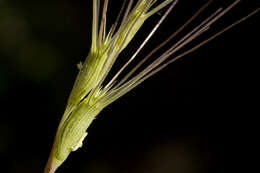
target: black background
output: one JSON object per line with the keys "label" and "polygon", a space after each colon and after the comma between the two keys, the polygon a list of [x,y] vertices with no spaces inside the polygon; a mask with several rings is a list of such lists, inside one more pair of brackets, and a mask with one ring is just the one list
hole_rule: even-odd
{"label": "black background", "polygon": [[[258,115],[255,111],[259,107],[257,94],[259,47],[258,21],[259,13],[196,51],[179,60],[154,76],[103,110],[88,130],[88,135],[82,148],[72,154],[57,172],[104,173],[209,173],[231,171],[235,168],[239,168],[245,164],[244,155],[254,151],[253,143],[256,136],[252,135],[257,126],[254,117]],[[83,61],[89,50],[91,38],[91,1],[83,0],[65,0],[61,1],[41,0],[36,1],[24,0],[0,0],[0,96],[1,100],[0,147],[1,171],[11,173],[29,173],[42,172],[47,160],[55,133],[57,127],[78,70],[75,66],[79,61]],[[156,45],[165,39],[187,20],[201,6],[207,1],[203,0],[192,1],[183,0],[177,6],[142,53],[143,56]],[[249,13],[258,7],[256,1],[249,1],[245,0],[214,25],[201,39],[202,40]],[[160,14],[156,14],[144,26],[121,58],[125,57],[135,50],[140,42],[150,30],[152,25],[160,18]],[[226,6],[233,1],[216,1],[191,25],[184,32],[192,29],[200,21],[219,7]],[[122,1],[112,1],[109,7],[109,24],[113,23]],[[197,44],[198,40],[190,45]]]}

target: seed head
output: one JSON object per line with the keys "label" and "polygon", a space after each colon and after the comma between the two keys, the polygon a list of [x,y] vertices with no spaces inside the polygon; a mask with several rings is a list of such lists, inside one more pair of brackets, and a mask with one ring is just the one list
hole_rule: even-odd
{"label": "seed head", "polygon": [[[130,64],[153,35],[160,25],[165,19],[170,12],[177,4],[178,0],[165,0],[160,3],[156,3],[156,0],[140,0],[134,5],[133,0],[129,0],[128,5],[125,1],[114,24],[107,32],[107,16],[108,0],[104,0],[103,8],[101,9],[99,0],[93,0],[92,42],[90,51],[84,63],[78,64],[79,73],[77,77],[70,95],[67,106],[59,126],[57,132],[51,156],[49,162],[54,162],[58,166],[66,159],[71,152],[76,150],[81,147],[84,139],[87,135],[86,131],[91,123],[100,112],[104,108],[137,86],[145,80],[164,68],[171,63],[202,46],[206,43],[247,18],[258,12],[259,8],[252,13],[224,29],[186,51],[179,53],[181,49],[205,32],[219,19],[236,5],[240,0],[236,0],[225,9],[219,8],[174,44],[160,56],[145,68],[141,69],[139,73],[133,75],[152,55],[174,38],[200,14],[204,10],[211,4],[211,0],[203,6],[182,26],[166,40],[153,50],[145,57],[124,76],[119,80],[118,78],[125,69]],[[124,65],[118,71],[108,83],[104,85],[104,81],[122,51],[126,48],[146,20],[166,6],[170,6],[168,8],[143,42]],[[99,16],[101,10],[101,21],[99,21]]]}

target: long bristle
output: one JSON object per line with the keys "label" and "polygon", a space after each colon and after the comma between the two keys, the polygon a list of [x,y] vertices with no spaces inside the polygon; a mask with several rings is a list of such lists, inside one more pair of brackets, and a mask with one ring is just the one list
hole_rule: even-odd
{"label": "long bristle", "polygon": [[150,39],[161,24],[172,10],[176,5],[178,1],[179,0],[175,0],[175,1],[170,7],[158,22],[155,26],[150,33],[143,42],[134,54],[124,65],[117,73],[107,85],[105,88],[111,87],[111,84],[114,83],[117,78],[121,73],[134,59],[137,55],[142,49],[145,45]]}
{"label": "long bristle", "polygon": [[187,35],[180,40],[178,44],[172,47],[164,54],[147,67],[133,78],[127,81],[128,76],[130,75],[128,73],[127,77],[123,78],[123,82],[121,81],[114,87],[108,92],[106,97],[102,99],[107,104],[109,104],[137,86],[145,80],[164,68],[171,63],[184,56],[194,51],[203,45],[212,40],[223,33],[224,32],[230,29],[236,25],[240,23],[249,17],[253,15],[259,11],[259,9],[258,9],[251,13],[247,16],[241,19],[229,26],[214,35],[208,39],[205,40],[200,43],[187,51],[176,56],[169,61],[163,64],[162,63],[174,53],[178,50],[186,45],[210,28],[210,26],[223,16],[225,14],[233,8],[239,1],[240,0],[237,0],[221,12],[219,11],[222,9],[219,9],[205,20],[199,25],[195,28]]}
{"label": "long bristle", "polygon": [[154,49],[144,58],[129,72],[126,75],[116,86],[117,87],[121,85],[123,83],[139,68],[155,53],[160,49],[163,47],[179,34],[183,29],[187,26],[204,10],[214,1],[212,0],[210,0],[204,5],[189,19],[176,31],[166,40],[164,41]]}
{"label": "long bristle", "polygon": [[99,30],[99,44],[100,46],[103,41],[104,43],[104,39],[106,35],[106,29],[107,13],[107,9],[109,0],[105,0],[104,3],[103,7],[102,16],[101,22]]}
{"label": "long bristle", "polygon": [[97,46],[98,34],[98,30],[99,16],[99,12],[98,14],[99,10],[99,0],[93,0],[93,14],[92,29],[92,51],[96,52],[97,50]]}
{"label": "long bristle", "polygon": [[120,17],[121,17],[126,4],[126,0],[124,0],[123,4],[117,17],[115,21],[115,22],[111,28],[111,36],[113,36],[117,26],[119,22]]}

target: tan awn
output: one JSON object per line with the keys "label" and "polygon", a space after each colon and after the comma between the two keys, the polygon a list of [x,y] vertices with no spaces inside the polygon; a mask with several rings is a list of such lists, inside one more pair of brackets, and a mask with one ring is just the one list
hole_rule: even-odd
{"label": "tan awn", "polygon": [[[104,108],[137,86],[145,80],[171,63],[193,51],[232,27],[258,12],[259,8],[250,14],[226,28],[222,30],[206,40],[196,45],[183,53],[176,54],[181,49],[210,28],[210,26],[236,5],[238,4],[240,0],[236,0],[225,9],[219,8],[215,12],[200,23],[155,60],[135,75],[134,75],[147,60],[156,52],[174,38],[204,10],[208,7],[213,0],[211,0],[203,6],[182,26],[166,40],[153,50],[145,57],[124,76],[119,77],[129,64],[133,61],[161,24],[176,5],[179,0],[165,0],[159,3],[154,0],[138,0],[135,5],[133,0],[129,0],[128,6],[125,0],[114,25],[107,31],[107,16],[108,0],[104,0],[103,8],[100,7],[100,0],[93,0],[92,44],[91,49],[84,63],[78,65],[80,71],[77,77],[72,90],[64,113],[58,128],[50,156],[44,172],[47,173],[54,173],[57,168],[63,163],[71,152],[76,150],[81,147],[84,139],[87,135],[86,131],[94,119],[99,113]],[[120,57],[120,53],[124,50],[147,19],[168,5],[170,5],[166,11],[143,42],[124,65],[118,71],[106,85],[104,82],[114,63]]]}

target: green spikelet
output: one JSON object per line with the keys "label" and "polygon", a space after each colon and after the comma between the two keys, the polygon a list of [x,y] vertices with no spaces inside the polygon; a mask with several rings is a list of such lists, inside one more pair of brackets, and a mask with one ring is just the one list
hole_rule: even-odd
{"label": "green spikelet", "polygon": [[[68,101],[66,108],[58,128],[53,146],[47,165],[45,169],[45,173],[54,173],[57,168],[65,161],[71,152],[75,151],[82,146],[84,140],[87,135],[87,129],[95,118],[100,112],[104,108],[137,86],[145,80],[164,68],[164,67],[200,47],[217,36],[251,16],[259,11],[259,8],[249,15],[217,33],[208,39],[181,53],[176,55],[178,51],[209,29],[211,25],[237,4],[240,0],[235,0],[232,4],[225,9],[220,8],[172,46],[148,66],[143,68],[140,72],[133,76],[134,72],[142,66],[144,62],[152,56],[155,52],[166,44],[171,40],[199,15],[212,1],[211,0],[195,13],[180,29],[173,33],[170,37],[157,47],[124,76],[118,81],[118,77],[125,68],[130,64],[152,36],[157,29],[179,0],[165,0],[160,3],[156,3],[156,0],[139,0],[133,7],[133,0],[129,0],[128,6],[125,9],[125,13],[121,13],[125,8],[123,7],[117,20],[107,34],[106,29],[106,15],[108,4],[108,0],[104,0],[101,21],[99,21],[100,0],[93,0],[92,44],[91,49],[84,63],[79,63],[78,66],[79,71]],[[167,10],[147,37],[137,50],[122,67],[110,81],[108,84],[104,85],[103,83],[116,60],[120,54],[128,45],[146,20],[151,16],[169,4],[171,4]]]}

